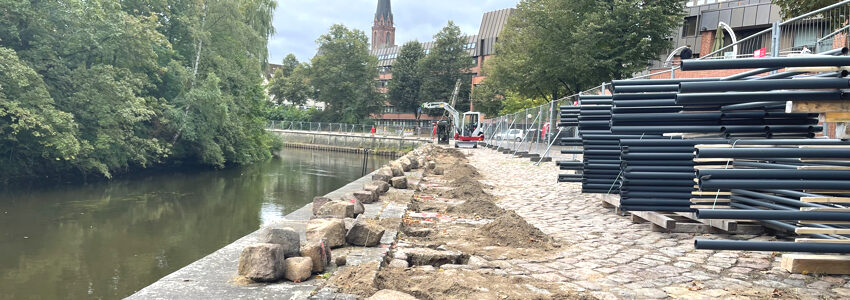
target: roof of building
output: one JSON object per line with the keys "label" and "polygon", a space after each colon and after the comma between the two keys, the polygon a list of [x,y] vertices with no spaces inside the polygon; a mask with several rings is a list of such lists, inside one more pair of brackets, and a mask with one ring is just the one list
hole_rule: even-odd
{"label": "roof of building", "polygon": [[382,18],[385,20],[392,21],[393,17],[391,5],[391,1],[389,0],[379,0],[375,16],[376,19],[380,19]]}
{"label": "roof of building", "polygon": [[[390,66],[394,64],[402,46],[392,46],[369,51],[371,55],[375,56],[379,59],[378,65],[379,67]],[[477,56],[476,48],[478,37],[476,34],[471,36],[465,36],[466,42],[464,48],[468,53],[471,58]],[[435,44],[434,40],[426,42],[420,42],[426,54],[429,53]]]}
{"label": "roof of building", "polygon": [[488,12],[484,14],[479,30],[478,37],[481,41],[476,41],[475,56],[485,56],[495,53],[495,45],[498,37],[507,23],[509,16],[513,13],[515,9],[511,8]]}
{"label": "roof of building", "polygon": [[[510,8],[484,13],[482,20],[478,35],[474,35],[464,36],[467,42],[464,47],[468,52],[471,57],[491,55],[495,52],[495,44],[509,17],[515,9]],[[379,61],[378,66],[382,67],[386,66],[390,66],[394,64],[401,47],[399,46],[391,46],[370,51],[372,55],[377,57]],[[427,54],[434,45],[434,41],[420,42]],[[379,2],[379,11],[381,3],[387,2],[389,6],[389,0]]]}

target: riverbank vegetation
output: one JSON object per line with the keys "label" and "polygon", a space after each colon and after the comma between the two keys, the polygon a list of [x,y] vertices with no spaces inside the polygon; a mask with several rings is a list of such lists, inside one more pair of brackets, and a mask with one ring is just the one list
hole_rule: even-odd
{"label": "riverbank vegetation", "polygon": [[483,71],[487,78],[475,89],[473,97],[476,106],[489,115],[514,112],[580,92],[609,81],[631,77],[635,73],[645,70],[654,59],[670,48],[671,43],[668,37],[683,20],[683,2],[676,0],[647,1],[643,0],[522,0],[509,20],[496,45],[496,54],[485,63]]}
{"label": "riverbank vegetation", "polygon": [[40,1],[0,0],[0,157],[0,181],[18,178],[88,175],[108,177],[138,168],[177,164],[186,164],[219,167],[249,163],[269,158],[274,141],[264,130],[267,97],[262,78],[267,65],[267,40],[273,32],[272,16],[277,4],[275,0],[198,0],[182,1],[152,0],[44,0]]}

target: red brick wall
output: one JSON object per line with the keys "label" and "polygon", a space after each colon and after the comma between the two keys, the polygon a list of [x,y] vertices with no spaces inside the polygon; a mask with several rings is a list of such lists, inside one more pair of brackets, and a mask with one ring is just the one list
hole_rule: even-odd
{"label": "red brick wall", "polygon": [[[752,70],[753,69],[738,69],[734,70],[711,70],[693,71],[689,71],[675,70],[675,78],[701,78],[724,77],[733,75]],[[668,72],[666,73],[651,76],[649,79],[670,79],[672,75]],[[665,68],[663,69],[656,69],[650,70],[650,73],[655,73],[664,71],[668,71],[670,70]],[[762,76],[769,74],[770,73],[766,73],[761,75]],[[783,72],[784,70],[779,70],[779,72]]]}
{"label": "red brick wall", "polygon": [[701,32],[701,46],[698,52],[700,55],[700,57],[704,56],[712,52],[711,50],[712,48],[716,32],[714,31],[703,31],[705,32]]}

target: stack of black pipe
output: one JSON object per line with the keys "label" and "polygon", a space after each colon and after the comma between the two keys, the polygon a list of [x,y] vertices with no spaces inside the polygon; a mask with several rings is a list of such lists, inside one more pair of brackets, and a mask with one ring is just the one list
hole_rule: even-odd
{"label": "stack of black pipe", "polygon": [[621,209],[629,211],[656,211],[679,212],[693,212],[692,205],[705,204],[692,201],[699,198],[692,195],[696,191],[694,179],[695,170],[694,153],[694,146],[698,144],[725,144],[729,142],[724,139],[656,139],[624,139],[620,141],[621,148],[622,166]]}
{"label": "stack of black pipe", "polygon": [[[576,171],[571,174],[559,174],[559,182],[582,182],[582,176],[580,172],[583,170],[583,162],[566,160],[567,161],[558,161],[557,164],[561,170],[569,170]],[[563,128],[566,127],[577,127],[579,123],[580,108],[577,106],[560,106],[560,118],[559,127]],[[584,146],[580,137],[566,137],[559,140],[559,145],[569,147],[573,147],[575,148]]]}
{"label": "stack of black pipe", "polygon": [[[850,197],[850,142],[839,140],[787,140],[783,141],[741,141],[738,148],[704,148],[696,151],[699,158],[712,158],[735,159],[731,169],[700,170],[698,174],[701,189],[723,189],[731,191],[732,209],[720,210],[698,210],[697,217],[708,219],[750,219],[759,220],[767,226],[793,234],[801,228],[816,232],[821,229],[846,229],[845,225],[840,223],[850,221],[850,211],[842,204],[835,204],[823,199],[840,199]],[[730,249],[776,251],[833,252],[850,253],[850,245],[843,250],[820,243],[804,242],[790,243],[773,242],[769,243],[743,241],[697,241],[697,249]],[[841,235],[813,233],[809,237],[827,241],[847,238]],[[803,201],[822,198],[822,201]]]}
{"label": "stack of black pipe", "polygon": [[[723,114],[746,118],[762,115],[763,124],[742,123],[738,124],[720,124],[726,137],[739,137],[744,139],[731,141],[729,148],[697,147],[696,158],[729,160],[729,167],[720,169],[699,169],[698,174],[699,188],[704,191],[730,191],[731,209],[699,209],[696,217],[704,219],[742,219],[759,220],[767,226],[793,233],[808,234],[811,239],[799,239],[795,242],[715,241],[696,240],[696,249],[850,253],[850,243],[835,243],[837,239],[848,239],[842,233],[847,232],[846,222],[850,222],[850,211],[842,204],[830,203],[832,199],[846,200],[850,193],[850,142],[838,140],[810,139],[821,130],[811,114],[788,114],[784,113],[785,101],[844,101],[850,98],[843,90],[850,88],[850,80],[845,79],[846,72],[825,73],[800,79],[803,69],[743,81],[682,83],[676,102],[684,107],[719,107]],[[702,61],[685,61],[682,66],[683,70],[736,69],[761,68],[751,72],[793,67],[825,67],[850,66],[850,57],[807,56],[803,57]]]}
{"label": "stack of black pipe", "polygon": [[[582,188],[582,193],[619,194],[619,188],[616,184],[620,166],[618,137],[612,134],[610,128],[611,110],[613,101],[611,96],[579,96],[579,102],[580,106],[578,124],[579,133],[582,139],[583,150],[581,152],[583,161]],[[569,150],[564,150],[563,154],[575,154]]]}
{"label": "stack of black pipe", "polygon": [[679,82],[693,80],[641,80],[615,81],[611,124],[612,131],[619,139],[621,166],[619,172],[618,183],[621,189],[620,196],[621,209],[628,211],[691,211],[690,202],[691,194],[694,190],[693,143],[676,138],[663,137],[668,130],[655,130],[645,127],[650,125],[677,127],[683,107],[675,103]]}

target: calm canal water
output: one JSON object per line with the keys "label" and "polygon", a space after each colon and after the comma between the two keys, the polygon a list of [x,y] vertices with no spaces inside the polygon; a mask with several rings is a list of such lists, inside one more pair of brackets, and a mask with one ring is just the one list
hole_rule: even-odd
{"label": "calm canal water", "polygon": [[[279,159],[242,168],[214,171],[161,174],[85,185],[70,185],[47,188],[22,188],[0,191],[0,299],[117,299],[128,296],[168,274],[256,230],[264,223],[280,218],[310,202],[314,196],[323,195],[361,177],[362,154],[323,152],[284,148]],[[389,158],[371,157],[369,164],[370,170],[387,162]]]}

